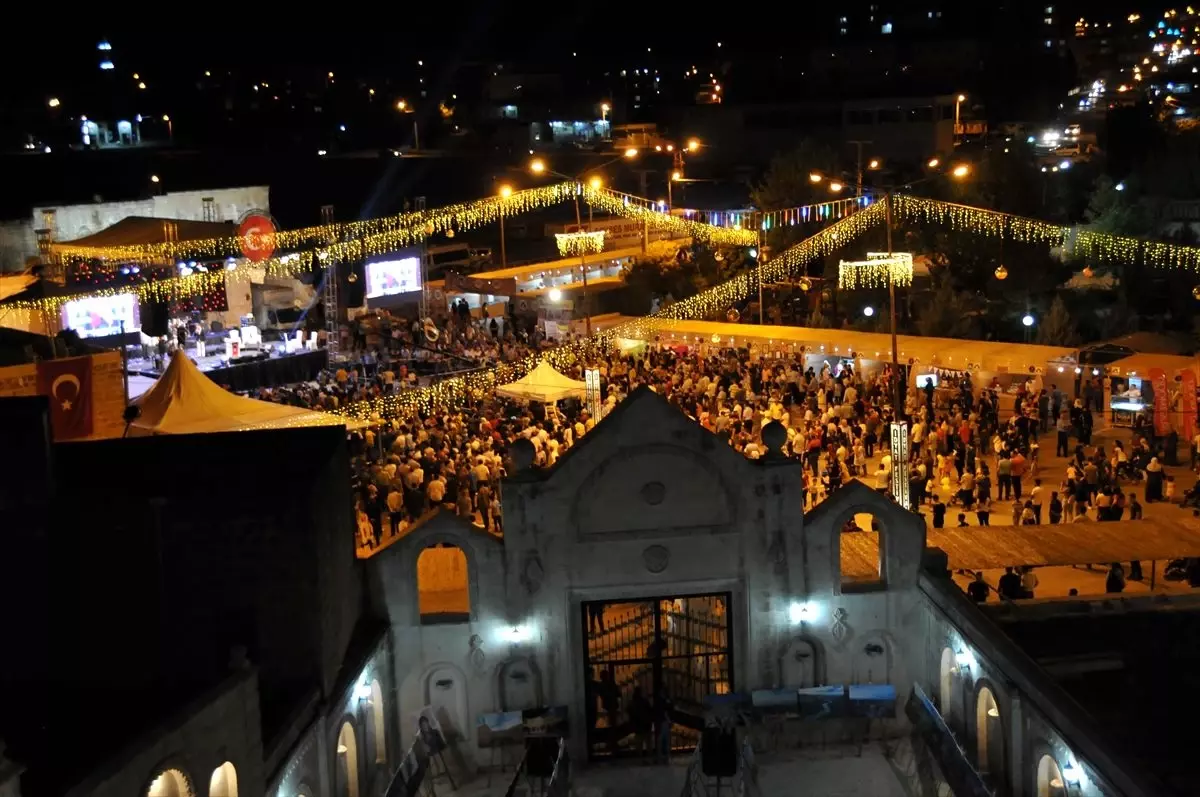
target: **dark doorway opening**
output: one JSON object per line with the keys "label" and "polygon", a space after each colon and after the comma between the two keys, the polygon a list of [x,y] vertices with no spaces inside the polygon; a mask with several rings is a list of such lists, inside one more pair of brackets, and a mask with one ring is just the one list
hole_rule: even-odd
{"label": "dark doorway opening", "polygon": [[673,754],[693,749],[699,740],[708,695],[731,693],[733,681],[733,654],[730,617],[731,593],[717,593],[612,601],[595,601],[582,603],[586,697],[586,724],[589,759],[600,760],[616,757],[653,757],[668,745],[664,728],[670,728],[669,745]]}

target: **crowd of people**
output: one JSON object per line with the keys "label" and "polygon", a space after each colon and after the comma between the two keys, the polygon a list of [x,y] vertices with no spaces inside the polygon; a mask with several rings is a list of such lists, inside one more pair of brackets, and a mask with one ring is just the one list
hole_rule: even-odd
{"label": "crowd of people", "polygon": [[[1164,454],[1138,435],[1128,444],[1092,447],[1092,409],[1035,375],[1017,387],[1012,411],[1002,413],[998,383],[978,391],[965,374],[950,380],[951,390],[910,387],[903,393],[912,447],[908,478],[914,510],[926,514],[932,528],[944,528],[953,514],[958,526],[990,526],[994,516],[1006,515],[1014,526],[1140,518],[1144,509],[1131,485],[1142,488],[1146,503],[1173,498],[1174,483],[1161,466]],[[857,374],[852,361],[833,358],[806,368],[804,353],[762,358],[735,348],[709,351],[653,346],[638,354],[612,353],[589,364],[600,371],[606,410],[645,384],[749,459],[765,455],[761,427],[776,419],[788,429],[784,454],[802,460],[807,509],[850,480],[858,477],[889,495],[893,466],[886,442],[886,426],[893,420],[891,375],[887,366],[872,374]],[[510,470],[509,449],[522,436],[533,442],[536,466],[550,466],[596,423],[578,402],[527,405],[492,396],[467,406],[439,407],[413,418],[382,420],[365,433],[354,458],[360,546],[378,547],[436,508],[453,512],[492,533],[503,534],[498,481]],[[361,335],[357,356],[311,383],[258,393],[259,397],[330,411],[420,383],[398,360],[420,346],[424,330],[418,325],[392,324],[381,347],[373,332]],[[545,344],[535,338],[499,333],[487,323],[455,317],[442,329],[440,342],[450,351],[485,362],[527,356]],[[1069,459],[1062,479],[1051,485],[1041,474],[1040,446],[1053,438],[1056,455]],[[1037,574],[1023,571],[1020,596],[1032,596]],[[1129,563],[1129,578],[1140,578],[1139,563]],[[582,379],[581,365],[566,375]]]}

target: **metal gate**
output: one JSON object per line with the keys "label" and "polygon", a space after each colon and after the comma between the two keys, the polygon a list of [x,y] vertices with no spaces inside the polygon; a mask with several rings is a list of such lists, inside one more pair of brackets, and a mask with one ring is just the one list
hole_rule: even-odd
{"label": "metal gate", "polygon": [[671,749],[676,752],[694,748],[702,731],[705,700],[709,695],[730,693],[733,681],[733,657],[729,611],[731,593],[660,597],[626,601],[597,601],[582,604],[587,717],[586,724],[589,758],[600,759],[621,756],[651,755],[657,741],[653,727],[647,728],[647,709],[656,717],[663,698],[669,699],[671,726]]}

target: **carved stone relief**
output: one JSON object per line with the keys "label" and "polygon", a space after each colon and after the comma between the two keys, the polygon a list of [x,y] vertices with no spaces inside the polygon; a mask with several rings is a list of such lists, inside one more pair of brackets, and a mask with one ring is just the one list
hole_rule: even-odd
{"label": "carved stone relief", "polygon": [[530,596],[535,594],[540,590],[545,574],[539,555],[534,549],[526,552],[520,576],[520,582]]}
{"label": "carved stone relief", "polygon": [[482,648],[483,644],[482,638],[478,634],[473,634],[469,640],[469,645],[468,662],[475,673],[481,675],[486,673],[486,655]]}
{"label": "carved stone relief", "polygon": [[665,571],[669,565],[670,553],[666,547],[661,545],[651,545],[644,550],[642,556],[644,565],[649,572],[656,574]]}

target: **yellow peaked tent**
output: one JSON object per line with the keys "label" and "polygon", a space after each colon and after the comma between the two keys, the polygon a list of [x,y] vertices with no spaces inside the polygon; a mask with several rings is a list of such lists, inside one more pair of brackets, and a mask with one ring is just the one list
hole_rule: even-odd
{"label": "yellow peaked tent", "polygon": [[186,355],[176,351],[167,369],[149,390],[133,402],[142,409],[140,417],[131,424],[130,435],[167,434],[188,434],[339,425],[354,429],[366,424],[332,414],[238,396],[223,389],[202,373]]}
{"label": "yellow peaked tent", "polygon": [[551,402],[566,398],[583,398],[586,393],[586,386],[584,382],[571,379],[560,373],[544,360],[531,371],[519,380],[496,388],[496,393],[511,398],[528,401]]}

